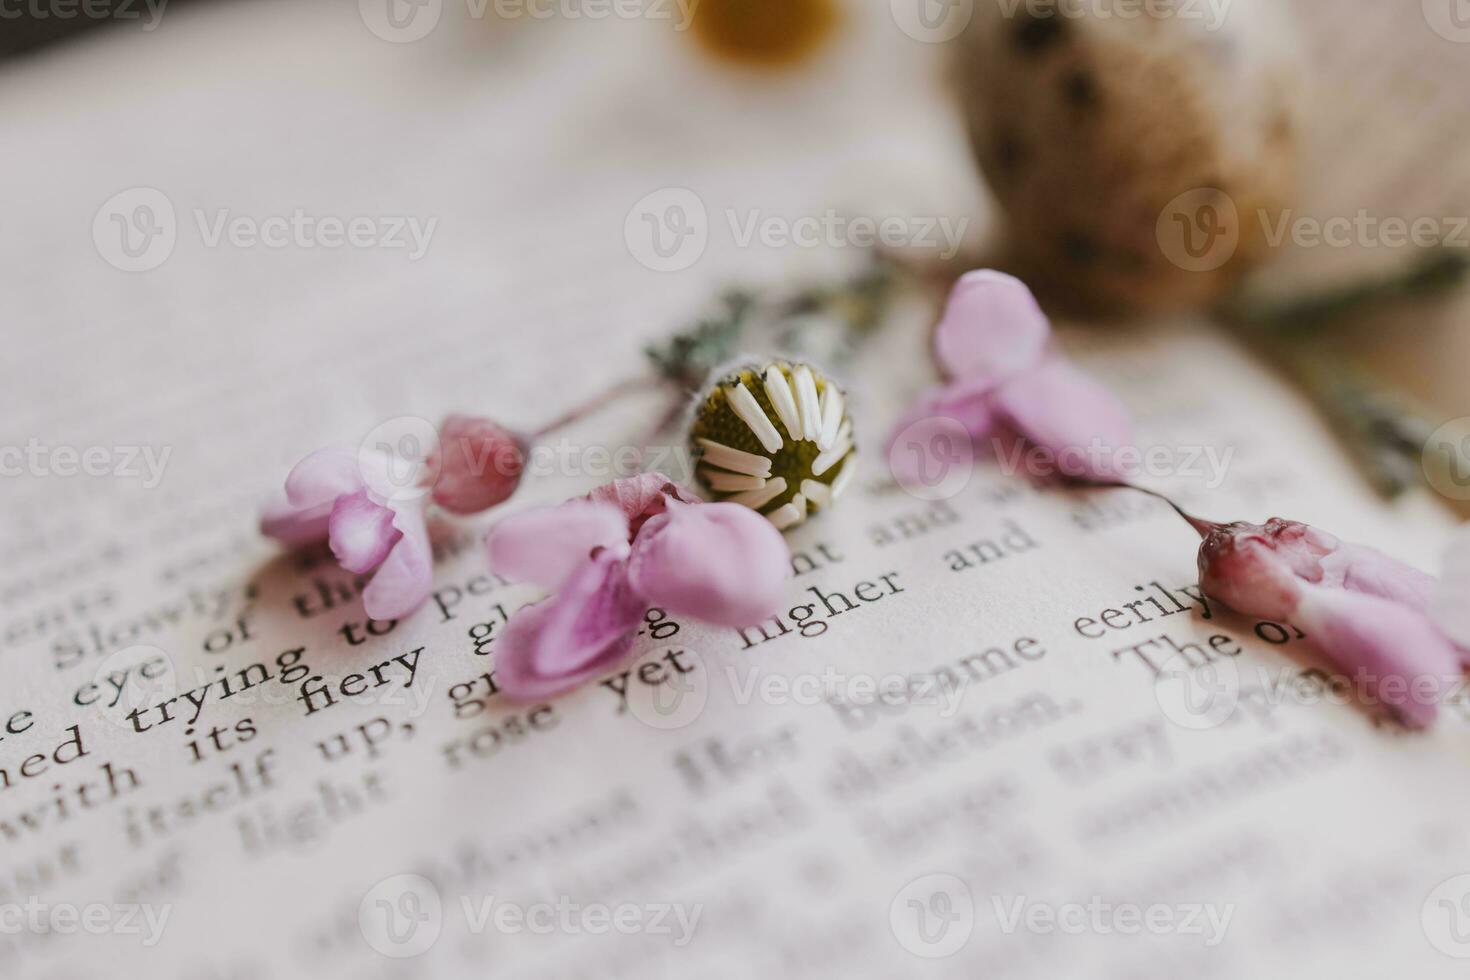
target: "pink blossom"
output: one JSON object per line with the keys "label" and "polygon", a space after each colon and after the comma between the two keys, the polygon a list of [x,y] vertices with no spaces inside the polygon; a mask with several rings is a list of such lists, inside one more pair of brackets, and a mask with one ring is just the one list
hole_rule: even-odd
{"label": "pink blossom", "polygon": [[[1066,360],[1053,346],[1050,324],[1028,288],[1019,279],[991,270],[970,271],[956,283],[934,337],[934,355],[950,382],[926,392],[895,427],[889,446],[889,459],[898,471],[922,465],[923,456],[893,452],[904,432],[926,419],[949,418],[961,424],[979,450],[1022,440],[1049,453],[1061,473],[1076,478],[1109,479],[1116,475],[1109,462],[1115,450],[1133,443],[1132,423],[1128,411],[1109,390]],[[895,472],[900,481],[921,479],[918,472]]]}
{"label": "pink blossom", "polygon": [[[286,477],[284,495],[262,511],[261,532],[292,547],[326,541],[342,568],[355,574],[375,573],[363,593],[364,611],[375,620],[399,619],[413,612],[427,599],[432,587],[432,549],[426,522],[427,505],[431,501],[455,513],[469,513],[495,505],[514,493],[524,467],[519,441],[488,420],[452,415],[440,429],[437,444],[424,460],[401,460],[379,450],[335,448],[320,449],[301,460]],[[407,479],[401,474],[406,461],[409,465]]]}
{"label": "pink blossom", "polygon": [[651,605],[718,625],[744,628],[774,613],[790,573],[790,554],[782,534],[756,512],[734,503],[700,503],[659,473],[618,481],[562,504],[509,517],[492,528],[486,540],[493,569],[499,574],[554,591],[553,597],[517,611],[496,645],[498,682],[510,698],[530,700],[554,696],[608,671],[632,653],[636,633]]}
{"label": "pink blossom", "polygon": [[1193,520],[1204,538],[1199,554],[1200,583],[1206,593],[1244,614],[1299,626],[1326,657],[1364,683],[1366,692],[1392,709],[1405,723],[1418,728],[1433,722],[1438,701],[1461,674],[1462,665],[1470,661],[1470,652],[1456,645],[1431,615],[1431,605],[1440,586],[1435,578],[1371,548],[1342,541],[1308,525],[1277,518],[1260,525],[1241,523],[1222,525]]}

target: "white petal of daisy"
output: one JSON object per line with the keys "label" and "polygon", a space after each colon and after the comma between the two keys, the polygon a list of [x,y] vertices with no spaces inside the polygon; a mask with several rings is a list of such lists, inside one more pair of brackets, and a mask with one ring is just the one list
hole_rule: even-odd
{"label": "white petal of daisy", "polygon": [[821,430],[821,411],[815,381],[810,368],[805,365],[799,365],[793,372],[792,379],[800,415],[803,433],[802,438],[808,441],[816,441]]}
{"label": "white petal of daisy", "polygon": [[787,491],[787,480],[783,477],[776,477],[767,481],[764,488],[742,492],[728,498],[728,502],[739,504],[753,509],[758,510]]}
{"label": "white petal of daisy", "polygon": [[767,452],[774,453],[779,451],[784,444],[782,438],[753,395],[741,382],[726,389],[727,399],[732,410],[751,430]]}
{"label": "white petal of daisy", "polygon": [[856,474],[858,467],[857,459],[849,458],[843,465],[830,484],[830,494],[833,501],[837,499],[849,488]]}
{"label": "white petal of daisy", "polygon": [[702,471],[702,476],[712,489],[719,492],[739,492],[764,489],[767,484],[767,479],[762,477],[731,473],[706,467]]}
{"label": "white petal of daisy", "polygon": [[853,448],[853,443],[851,437],[851,425],[850,421],[843,424],[839,432],[837,442],[832,448],[822,452],[812,462],[811,469],[814,476],[821,476],[835,464],[842,460]]}
{"label": "white petal of daisy", "polygon": [[783,425],[793,440],[800,440],[802,436],[802,426],[800,413],[789,382],[778,366],[773,364],[766,371],[764,384],[768,396]]}
{"label": "white petal of daisy", "polygon": [[733,448],[709,439],[699,438],[697,441],[704,451],[703,461],[720,468],[751,476],[769,477],[771,472],[771,459]]}
{"label": "white petal of daisy", "polygon": [[805,519],[807,511],[805,498],[800,493],[789,502],[766,516],[778,530],[784,530],[800,523]]}
{"label": "white petal of daisy", "polygon": [[801,482],[801,494],[815,506],[820,509],[830,505],[832,497],[831,488],[826,484],[816,480],[806,479]]}
{"label": "white petal of daisy", "polygon": [[825,451],[830,449],[836,442],[845,410],[845,402],[842,392],[829,380],[821,395],[821,431],[817,439],[818,448]]}

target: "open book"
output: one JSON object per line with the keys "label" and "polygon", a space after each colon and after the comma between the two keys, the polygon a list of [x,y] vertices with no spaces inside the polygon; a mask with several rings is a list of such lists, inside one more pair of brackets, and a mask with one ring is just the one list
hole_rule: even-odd
{"label": "open book", "polygon": [[[495,639],[509,614],[539,594],[495,577],[480,541],[496,515],[438,526],[434,598],[404,622],[367,622],[354,579],[317,554],[287,555],[255,534],[256,509],[300,455],[325,444],[355,444],[388,419],[472,409],[529,428],[594,386],[641,370],[639,346],[696,316],[722,285],[836,273],[847,255],[733,235],[756,217],[821,215],[830,204],[923,215],[927,195],[981,206],[923,44],[890,44],[877,20],[854,15],[839,55],[796,88],[720,75],[657,23],[526,24],[473,44],[392,46],[364,30],[355,10],[269,1],[182,12],[146,39],[114,34],[3,73],[0,147],[18,195],[0,224],[7,279],[0,671],[0,976],[212,978],[365,977],[1456,977],[1470,945],[1465,759],[1470,710],[1455,697],[1432,732],[1411,735],[1342,696],[1291,624],[1256,623],[1214,605],[1196,588],[1195,535],[1161,503],[1128,491],[1042,491],[983,463],[946,498],[921,500],[892,486],[879,446],[902,405],[932,379],[923,346],[933,310],[906,304],[849,366],[864,473],[840,507],[790,534],[795,574],[780,615],[749,631],[710,629],[653,611],[627,667],[549,704],[508,704],[495,683]],[[1302,400],[1205,323],[1064,332],[1069,351],[1125,395],[1148,444],[1170,449],[1154,484],[1210,518],[1296,517],[1433,569],[1449,518],[1425,499],[1387,510],[1369,494]],[[576,428],[502,513],[583,493],[610,476],[603,451],[636,437],[662,405],[653,391]],[[690,187],[710,210],[708,253],[682,275],[661,275],[629,253],[624,222],[645,194]],[[301,206],[312,216],[399,223],[407,248],[261,247],[247,232]],[[170,255],[143,270],[158,208],[109,223],[106,202],[137,187],[159,192],[176,215]]]}

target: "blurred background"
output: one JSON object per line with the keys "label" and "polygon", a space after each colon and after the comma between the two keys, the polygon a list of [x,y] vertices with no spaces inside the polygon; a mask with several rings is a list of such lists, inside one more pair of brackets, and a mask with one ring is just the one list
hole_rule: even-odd
{"label": "blurred background", "polygon": [[[410,289],[458,269],[504,283],[542,276],[553,263],[569,274],[648,277],[675,308],[693,309],[725,280],[835,274],[830,248],[752,249],[749,235],[764,218],[835,212],[943,223],[929,245],[911,224],[888,251],[929,282],[985,261],[1024,274],[1055,310],[1117,327],[1139,317],[1209,312],[1228,322],[1316,399],[1369,480],[1390,496],[1422,481],[1420,449],[1438,438],[1446,465],[1464,467],[1470,447],[1470,398],[1461,376],[1470,351],[1459,272],[1470,247],[1465,87],[1470,23],[1456,0],[1349,0],[1332,6],[1240,0],[889,0],[311,0],[17,0],[5,6],[0,37],[12,211],[0,232],[8,269],[37,271],[28,283],[56,317],[56,288],[124,319],[160,300],[184,316],[195,294],[255,325],[278,309],[288,283]],[[190,231],[227,212],[253,221],[297,207],[336,214],[400,211],[439,219],[423,262],[382,262],[383,249],[230,249]],[[116,231],[145,216],[137,187],[164,195],[182,228],[150,282],[128,281],[139,265],[66,235],[110,208]],[[655,192],[691,189],[708,225],[696,264],[637,255],[636,235],[682,233],[680,201]],[[944,246],[943,231],[963,232],[962,252]],[[1470,469],[1446,480],[1470,496]]]}

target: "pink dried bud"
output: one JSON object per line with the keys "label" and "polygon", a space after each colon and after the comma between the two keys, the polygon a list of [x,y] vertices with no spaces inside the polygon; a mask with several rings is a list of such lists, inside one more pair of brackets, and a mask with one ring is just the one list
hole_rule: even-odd
{"label": "pink dried bud", "polygon": [[1457,682],[1467,651],[1458,649],[1428,613],[1436,579],[1371,548],[1346,542],[1299,522],[1273,519],[1262,525],[1243,523],[1223,525],[1191,520],[1205,537],[1199,553],[1200,584],[1208,594],[1241,613],[1274,621],[1293,622],[1307,633],[1312,643],[1341,669],[1363,684],[1364,690],[1410,725],[1421,728],[1434,720],[1438,704]]}
{"label": "pink dried bud", "polygon": [[453,513],[463,515],[478,513],[507,500],[517,489],[525,468],[525,450],[520,440],[512,433],[488,419],[472,416],[454,415],[446,418],[440,428],[438,449],[429,461],[428,472],[437,474],[431,493],[434,503]]}
{"label": "pink dried bud", "polygon": [[1302,583],[1320,583],[1324,577],[1320,559],[1337,549],[1339,542],[1333,537],[1301,523],[1273,517],[1264,526],[1241,522],[1225,525],[1213,525],[1206,535],[1198,556],[1201,586],[1207,593],[1240,612],[1273,620],[1287,620],[1299,603]]}

